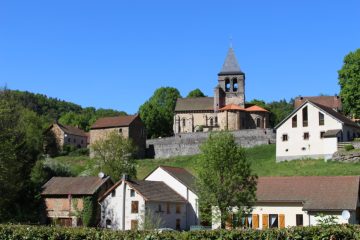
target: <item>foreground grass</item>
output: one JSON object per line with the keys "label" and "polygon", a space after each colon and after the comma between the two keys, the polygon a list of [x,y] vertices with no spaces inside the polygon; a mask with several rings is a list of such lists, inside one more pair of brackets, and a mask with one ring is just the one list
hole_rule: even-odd
{"label": "foreground grass", "polygon": [[[287,162],[275,163],[275,145],[263,145],[252,148],[246,149],[247,156],[252,165],[254,172],[259,176],[320,176],[331,175],[335,176],[340,175],[360,175],[360,163],[352,163],[326,162],[323,160],[296,160]],[[165,159],[147,159],[137,160],[137,175],[138,179],[142,179],[158,166],[161,165],[165,165],[185,168],[196,176],[196,168],[199,156],[200,155],[194,155],[192,156],[181,156]],[[56,158],[56,160],[69,166],[76,175],[96,175],[98,171],[96,167],[96,160],[84,156],[76,157],[65,156]]]}

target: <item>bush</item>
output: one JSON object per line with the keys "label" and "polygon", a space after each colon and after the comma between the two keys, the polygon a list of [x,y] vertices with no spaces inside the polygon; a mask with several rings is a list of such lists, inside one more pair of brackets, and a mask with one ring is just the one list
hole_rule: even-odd
{"label": "bush", "polygon": [[284,229],[251,230],[214,230],[208,231],[172,232],[164,232],[160,233],[152,231],[114,231],[105,229],[85,228],[75,228],[38,226],[16,225],[0,225],[0,239],[10,240],[35,240],[42,239],[65,240],[73,240],[88,239],[97,240],[126,239],[143,240],[141,239],[154,240],[182,240],[189,239],[193,240],[200,239],[214,240],[221,239],[232,240],[239,239],[257,239],[262,240],[275,239],[279,240],[306,239],[322,239],[326,240],[331,239],[360,239],[360,225],[334,225],[330,227],[295,227]]}
{"label": "bush", "polygon": [[87,148],[79,148],[75,150],[68,153],[70,154],[67,155],[72,156],[89,156],[89,149]]}
{"label": "bush", "polygon": [[359,142],[360,140],[360,138],[354,138],[353,141]]}
{"label": "bush", "polygon": [[347,151],[353,150],[354,148],[354,146],[350,144],[348,144],[344,146],[344,149]]}

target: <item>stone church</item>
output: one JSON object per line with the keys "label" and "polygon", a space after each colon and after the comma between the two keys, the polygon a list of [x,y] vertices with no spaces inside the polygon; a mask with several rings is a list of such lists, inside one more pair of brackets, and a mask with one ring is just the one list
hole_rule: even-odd
{"label": "stone church", "polygon": [[269,112],[261,107],[254,105],[245,104],[245,73],[241,71],[235,55],[234,51],[230,46],[225,61],[221,70],[218,74],[218,84],[214,90],[214,97],[184,98],[177,99],[175,110],[173,129],[175,134],[184,133],[206,131],[227,130],[232,131],[244,129],[269,128]]}

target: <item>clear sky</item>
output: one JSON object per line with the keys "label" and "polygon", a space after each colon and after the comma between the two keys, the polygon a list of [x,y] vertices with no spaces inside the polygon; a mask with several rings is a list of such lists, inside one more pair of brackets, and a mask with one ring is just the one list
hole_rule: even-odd
{"label": "clear sky", "polygon": [[319,1],[307,0],[289,1],[245,1],[209,0],[205,1],[185,0],[144,1],[133,0],[95,1],[89,0],[33,1],[0,0],[0,86],[39,93],[73,102],[81,105],[116,109],[134,113],[153,93],[155,89],[164,86],[176,87],[184,97],[192,89],[199,88],[208,96],[213,96],[213,90],[217,83],[217,74],[221,68],[229,46],[229,39],[232,35],[233,46],[241,68],[246,74],[246,99],[262,99],[268,102],[273,100],[288,99],[300,95],[334,94],[339,92],[337,81],[337,71],[341,68],[344,56],[348,53],[360,47],[360,1],[356,0],[337,1],[333,0]]}

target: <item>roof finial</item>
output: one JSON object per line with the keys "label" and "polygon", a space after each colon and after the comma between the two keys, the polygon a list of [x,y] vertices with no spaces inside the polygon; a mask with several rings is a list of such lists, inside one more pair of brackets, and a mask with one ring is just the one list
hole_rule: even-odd
{"label": "roof finial", "polygon": [[230,48],[234,47],[233,46],[232,41],[232,36],[231,34],[229,38],[230,42]]}

